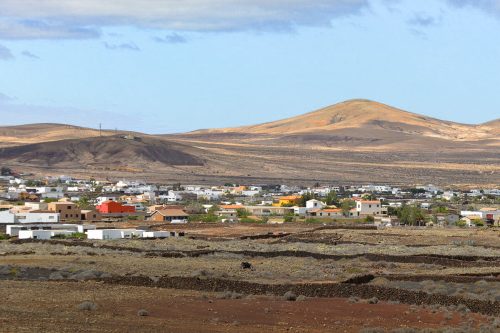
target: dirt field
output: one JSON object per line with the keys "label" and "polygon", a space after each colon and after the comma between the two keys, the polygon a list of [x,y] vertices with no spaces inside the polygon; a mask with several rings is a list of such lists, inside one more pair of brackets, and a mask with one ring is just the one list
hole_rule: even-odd
{"label": "dirt field", "polygon": [[[454,328],[456,332],[497,332],[500,313],[500,230],[424,229],[401,229],[381,230],[334,228],[300,225],[241,225],[221,226],[192,224],[182,227],[187,234],[184,238],[148,240],[88,241],[54,240],[49,241],[15,240],[0,241],[0,332],[246,332],[281,331],[302,332],[373,332],[405,328],[424,329]],[[85,299],[95,303],[96,308],[88,311],[77,308]],[[137,316],[140,309],[146,309],[149,316]]]}

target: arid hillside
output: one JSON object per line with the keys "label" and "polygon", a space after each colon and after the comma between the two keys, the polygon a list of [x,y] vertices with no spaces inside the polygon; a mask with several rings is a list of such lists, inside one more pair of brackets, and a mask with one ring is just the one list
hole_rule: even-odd
{"label": "arid hillside", "polygon": [[[10,147],[0,148],[0,160],[6,163],[14,163],[18,165],[46,168],[79,168],[84,169],[98,167],[113,170],[136,170],[148,166],[176,166],[180,165],[187,166],[194,165],[198,166],[203,165],[202,159],[197,156],[196,149],[186,146],[151,137],[121,136],[104,136],[91,138],[62,140]],[[194,150],[193,154],[188,153]]]}
{"label": "arid hillside", "polygon": [[182,134],[156,136],[134,133],[135,140],[124,140],[125,133],[103,131],[100,138],[98,130],[63,125],[41,124],[0,128],[0,160],[0,164],[36,174],[66,174],[107,178],[138,177],[155,181],[174,182],[218,183],[229,181],[248,183],[285,183],[310,184],[315,182],[372,183],[412,184],[417,183],[431,183],[456,186],[467,185],[500,186],[500,121],[496,120],[478,125],[459,124],[410,113],[380,103],[363,100],[351,100],[300,116],[274,122],[235,128],[203,130]]}
{"label": "arid hillside", "polygon": [[17,145],[53,141],[71,139],[78,139],[102,136],[116,135],[116,132],[104,130],[100,132],[99,130],[70,125],[46,123],[47,124],[33,124],[14,126],[0,127],[0,147],[12,146]]}
{"label": "arid hillside", "polygon": [[243,139],[254,144],[264,143],[268,144],[272,143],[281,145],[303,143],[321,146],[332,147],[367,148],[380,150],[397,148],[401,150],[420,150],[423,146],[436,145],[447,145],[465,147],[478,143],[489,146],[497,146],[500,142],[500,129],[498,120],[480,125],[468,125],[445,121],[400,110],[381,103],[365,100],[351,100],[302,115],[282,120],[257,125],[234,128],[202,130],[189,133],[183,137],[203,140],[233,142]]}

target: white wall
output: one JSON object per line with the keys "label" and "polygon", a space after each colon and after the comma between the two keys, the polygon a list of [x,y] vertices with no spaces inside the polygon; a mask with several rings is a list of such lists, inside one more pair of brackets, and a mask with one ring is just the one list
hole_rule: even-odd
{"label": "white wall", "polygon": [[60,219],[59,218],[60,214],[58,213],[31,213],[27,212],[29,213],[20,213],[16,214],[16,223],[58,223]]}
{"label": "white wall", "polygon": [[357,212],[361,215],[380,215],[382,210],[381,204],[380,202],[376,202],[368,201],[369,202],[363,201],[357,201],[356,204],[356,208]]}
{"label": "white wall", "polygon": [[15,223],[15,214],[7,210],[8,211],[1,211],[0,214],[0,224],[10,224]]}

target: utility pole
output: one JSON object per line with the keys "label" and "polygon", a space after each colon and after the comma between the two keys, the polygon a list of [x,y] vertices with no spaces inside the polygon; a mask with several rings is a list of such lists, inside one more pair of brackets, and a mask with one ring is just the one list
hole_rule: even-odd
{"label": "utility pole", "polygon": [[103,124],[99,123],[99,135],[101,138],[102,134],[102,125]]}

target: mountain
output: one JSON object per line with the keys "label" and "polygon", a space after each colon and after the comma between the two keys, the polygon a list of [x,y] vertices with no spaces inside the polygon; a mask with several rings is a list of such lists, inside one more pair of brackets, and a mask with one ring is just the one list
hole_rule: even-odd
{"label": "mountain", "polygon": [[496,135],[499,135],[500,133],[500,118],[495,120],[494,120],[481,124],[480,127],[492,133],[496,133]]}
{"label": "mountain", "polygon": [[166,166],[203,166],[203,160],[197,156],[196,149],[180,144],[152,137],[138,137],[129,135],[127,136],[108,136],[54,141],[10,147],[0,148],[0,160],[6,163],[14,163],[31,167],[58,168],[79,168],[83,169],[96,167],[114,169],[118,167],[136,169]]}
{"label": "mountain", "polygon": [[384,104],[366,100],[351,100],[292,118],[257,125],[223,129],[202,130],[181,134],[159,135],[105,131],[55,124],[39,124],[0,128],[0,166],[8,166],[19,172],[31,172],[39,176],[67,174],[82,177],[123,179],[132,177],[160,182],[224,183],[231,182],[247,184],[256,183],[281,183],[310,185],[317,182],[357,184],[372,183],[387,183],[403,185],[422,183],[432,183],[440,185],[477,185],[497,187],[500,181],[500,119],[478,125],[470,125],[441,120],[404,111]]}
{"label": "mountain", "polygon": [[254,143],[262,142],[269,143],[271,138],[289,142],[301,142],[333,144],[353,146],[397,145],[401,146],[406,143],[413,147],[441,141],[455,142],[495,141],[499,140],[499,134],[494,132],[497,125],[488,123],[481,125],[468,125],[445,121],[404,111],[384,104],[367,100],[351,100],[302,115],[286,119],[257,125],[223,129],[203,130],[188,133],[184,137],[204,138],[208,140],[238,140],[245,136],[246,141]]}

